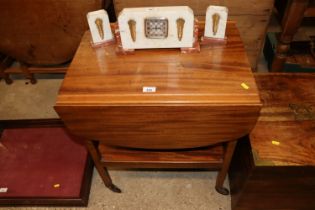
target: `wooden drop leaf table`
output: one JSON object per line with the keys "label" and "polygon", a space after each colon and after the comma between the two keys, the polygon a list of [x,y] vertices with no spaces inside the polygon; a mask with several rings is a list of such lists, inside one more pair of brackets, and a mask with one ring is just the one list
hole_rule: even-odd
{"label": "wooden drop leaf table", "polygon": [[116,192],[121,192],[112,182],[107,171],[107,167],[148,168],[207,168],[219,170],[216,186],[217,191],[223,194],[228,194],[228,190],[222,186],[226,176],[237,139],[249,133],[255,124],[261,107],[259,96],[255,82],[238,30],[233,22],[229,22],[227,28],[227,38],[224,43],[218,42],[202,45],[200,53],[181,53],[179,49],[136,50],[132,55],[117,55],[115,44],[92,49],[90,42],[91,38],[90,32],[86,32],[65,77],[58,96],[55,108],[69,130],[74,134],[86,139],[86,145],[106,186]]}

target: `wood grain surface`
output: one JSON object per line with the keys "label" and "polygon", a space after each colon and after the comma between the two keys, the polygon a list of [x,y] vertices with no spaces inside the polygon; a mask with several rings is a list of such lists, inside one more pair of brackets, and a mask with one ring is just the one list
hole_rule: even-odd
{"label": "wood grain surface", "polygon": [[293,109],[295,105],[309,107],[313,113],[315,109],[314,105],[315,99],[315,87],[314,83],[315,79],[315,74],[309,73],[296,74],[284,73],[286,74],[278,73],[271,74],[255,74],[255,76],[259,90],[260,95],[263,105],[259,119],[259,121],[294,121],[296,117],[294,116],[296,115]]}
{"label": "wood grain surface", "polygon": [[148,148],[190,148],[210,145],[222,142],[236,139],[249,133],[255,124],[259,111],[259,107],[241,106],[234,106],[228,107],[211,105],[205,106],[184,106],[180,104],[172,104],[168,106],[115,106],[111,107],[101,106],[86,106],[56,107],[59,114],[72,133],[86,138],[99,140],[110,145],[117,146]]}
{"label": "wood grain surface", "polygon": [[0,52],[1,52],[27,64],[42,65],[46,65],[61,64],[71,60],[79,44],[84,31],[88,29],[86,18],[87,12],[99,9],[101,9],[105,0],[74,0],[70,1],[64,0],[35,0],[31,1],[17,0],[11,0],[7,1],[3,0],[0,4],[0,11],[1,15],[0,22]]}
{"label": "wood grain surface", "polygon": [[217,145],[209,147],[195,149],[183,150],[144,150],[111,147],[105,144],[100,144],[98,148],[102,157],[101,162],[107,167],[126,168],[124,167],[133,168],[200,168],[207,168],[212,167],[212,169],[219,169],[222,167],[224,150],[223,145]]}
{"label": "wood grain surface", "polygon": [[[232,210],[303,210],[311,210],[315,209],[315,202],[314,198],[315,190],[315,120],[310,113],[314,113],[315,91],[315,74],[283,73],[270,73],[266,74],[255,74],[257,84],[263,105],[259,119],[249,138],[238,141],[229,173],[231,196]],[[308,108],[310,112],[304,110]]]}
{"label": "wood grain surface", "polygon": [[[215,43],[207,46],[203,46],[200,53],[183,54],[177,49],[136,50],[134,55],[116,55],[115,49],[115,45],[106,46],[98,49],[93,49],[90,44],[91,37],[88,31],[84,36],[75,57],[69,68],[58,97],[57,105],[95,105],[104,104],[108,105],[127,104],[133,103],[137,104],[142,103],[150,104],[173,103],[187,104],[191,103],[208,104],[260,104],[255,81],[251,72],[247,57],[235,23],[231,22],[227,28],[227,44]],[[155,86],[157,90],[154,94],[150,93],[145,94],[141,91],[144,86]],[[245,89],[240,85],[244,82],[250,89]]]}
{"label": "wood grain surface", "polygon": [[[254,78],[252,73],[235,23],[228,23],[226,44],[216,43],[207,46],[203,45],[200,53],[182,54],[179,49],[138,50],[132,55],[116,55],[114,45],[93,49],[90,44],[90,34],[86,33],[83,38],[81,44],[62,84],[55,108],[65,123],[72,132],[90,139],[96,139],[110,145],[145,148],[188,148],[204,146],[235,139],[247,134],[255,124],[261,105]],[[156,87],[156,93],[142,93],[144,86]],[[244,84],[249,88],[244,88]]]}
{"label": "wood grain surface", "polygon": [[261,122],[259,121],[256,125],[252,132],[250,136],[253,150],[256,157],[255,156],[256,165],[269,166],[273,166],[299,165],[303,165],[315,166],[315,152],[314,148],[315,144],[315,121],[287,122]]}
{"label": "wood grain surface", "polygon": [[256,126],[250,134],[252,148],[256,157],[256,165],[315,165],[315,87],[314,83],[315,79],[315,74],[280,74],[274,73],[272,74],[256,74],[255,77],[260,90],[260,94],[263,105],[259,119]]}
{"label": "wood grain surface", "polygon": [[308,165],[256,165],[250,144],[249,139],[245,139],[238,142],[231,165],[229,173],[229,177],[231,193],[231,198],[232,210],[311,210],[315,209],[315,202],[314,198],[315,190],[315,167]]}

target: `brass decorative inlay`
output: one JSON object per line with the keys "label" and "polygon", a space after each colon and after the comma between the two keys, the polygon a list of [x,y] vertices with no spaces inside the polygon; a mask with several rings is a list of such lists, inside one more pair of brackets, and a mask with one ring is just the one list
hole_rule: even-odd
{"label": "brass decorative inlay", "polygon": [[103,20],[101,18],[97,18],[95,21],[95,23],[97,27],[98,32],[102,40],[104,39],[104,33],[103,24]]}
{"label": "brass decorative inlay", "polygon": [[128,23],[131,37],[134,43],[136,40],[136,21],[134,20],[129,20]]}
{"label": "brass decorative inlay", "polygon": [[180,41],[182,40],[184,27],[185,21],[183,18],[179,18],[179,20],[178,18],[176,22],[177,24],[177,30],[178,40]]}
{"label": "brass decorative inlay", "polygon": [[214,35],[216,35],[218,30],[220,18],[220,15],[217,13],[216,13],[212,15],[212,20],[213,24],[212,27],[213,25],[212,30]]}
{"label": "brass decorative inlay", "polygon": [[313,111],[312,105],[306,104],[297,104],[291,103],[290,105],[289,103],[289,108],[293,111],[295,118],[295,120],[311,120],[315,119],[315,115]]}
{"label": "brass decorative inlay", "polygon": [[253,149],[252,148],[252,152],[254,163],[258,166],[274,166],[275,164],[272,160],[262,159],[261,159],[257,150]]}

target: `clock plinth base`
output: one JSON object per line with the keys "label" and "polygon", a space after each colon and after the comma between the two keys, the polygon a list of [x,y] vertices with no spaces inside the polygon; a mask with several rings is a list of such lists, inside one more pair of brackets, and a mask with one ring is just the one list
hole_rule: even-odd
{"label": "clock plinth base", "polygon": [[102,42],[94,43],[91,41],[90,43],[93,49],[94,48],[99,48],[105,46],[112,45],[116,43],[116,40],[114,39],[113,39],[106,41]]}
{"label": "clock plinth base", "polygon": [[119,55],[125,55],[134,54],[134,49],[123,49],[122,44],[121,37],[120,35],[118,23],[114,23],[112,26],[114,30],[116,41],[116,54]]}
{"label": "clock plinth base", "polygon": [[117,46],[116,50],[116,54],[119,55],[131,55],[135,53],[135,50],[133,49],[124,49],[120,46]]}
{"label": "clock plinth base", "polygon": [[194,47],[188,48],[181,48],[181,53],[199,53],[200,51],[200,45],[198,41],[196,41],[193,46]]}
{"label": "clock plinth base", "polygon": [[214,38],[206,37],[204,36],[201,38],[200,45],[204,45],[217,44],[225,44],[227,43],[227,39],[226,37],[222,39]]}
{"label": "clock plinth base", "polygon": [[181,48],[181,52],[184,53],[193,53],[200,52],[199,34],[199,24],[197,19],[195,17],[194,24],[194,38],[195,40],[192,47],[190,48]]}

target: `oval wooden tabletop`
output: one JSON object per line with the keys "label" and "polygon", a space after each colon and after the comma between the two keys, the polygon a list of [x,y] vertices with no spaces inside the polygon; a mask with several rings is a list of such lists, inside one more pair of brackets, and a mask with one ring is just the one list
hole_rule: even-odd
{"label": "oval wooden tabletop", "polygon": [[[115,45],[93,49],[90,43],[91,37],[89,32],[85,33],[80,46],[68,71],[60,91],[55,108],[69,130],[75,134],[88,139],[95,139],[108,145],[138,148],[161,149],[177,149],[201,147],[237,139],[249,133],[255,124],[261,105],[256,85],[238,31],[233,23],[228,24],[226,42],[214,42],[209,45],[201,46],[201,53],[184,54],[178,49],[138,50],[132,55],[117,55]],[[143,92],[143,87],[156,87],[156,92]]]}
{"label": "oval wooden tabletop", "polygon": [[[184,54],[178,49],[136,50],[133,55],[117,55],[115,51],[116,45],[105,46],[97,49],[92,48],[90,43],[91,37],[89,32],[85,33],[74,59],[68,70],[57,100],[57,105],[71,105],[75,104],[90,105],[106,104],[106,105],[139,104],[191,104],[260,104],[258,92],[238,30],[233,22],[229,22],[227,28],[227,38],[226,43],[216,43],[201,46],[201,53],[196,53]],[[157,92],[151,93],[143,93],[143,87],[155,87]]]}

